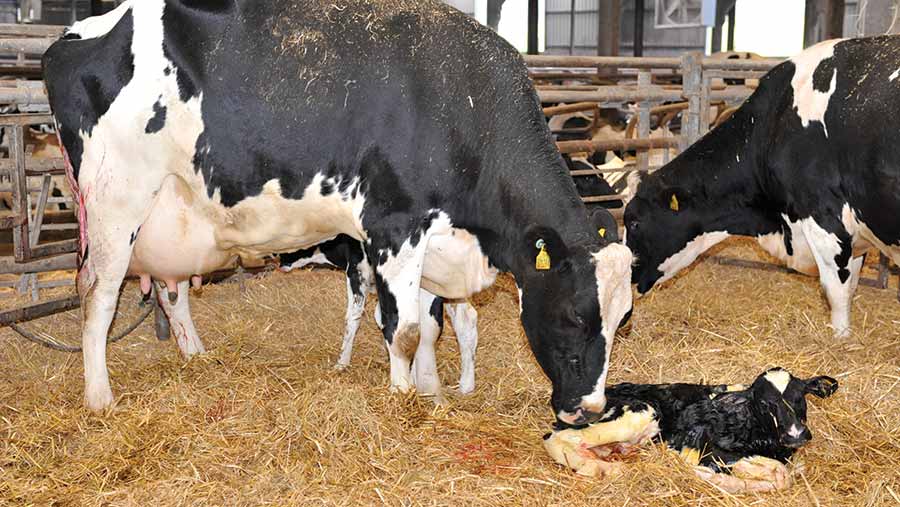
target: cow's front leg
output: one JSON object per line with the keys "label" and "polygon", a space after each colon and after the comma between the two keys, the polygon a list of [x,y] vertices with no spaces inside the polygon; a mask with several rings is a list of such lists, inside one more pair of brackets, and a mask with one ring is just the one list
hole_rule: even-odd
{"label": "cow's front leg", "polygon": [[447,311],[457,338],[460,354],[460,372],[458,392],[462,394],[468,394],[475,390],[475,360],[478,341],[477,320],[477,311],[467,302],[448,304]]}
{"label": "cow's front leg", "polygon": [[441,381],[437,369],[435,347],[443,329],[443,299],[424,290],[420,290],[419,308],[420,314],[420,338],[412,368],[412,374],[417,392],[421,394],[435,397],[435,402],[443,403]]}
{"label": "cow's front leg", "polygon": [[370,253],[369,258],[378,260],[375,269],[375,282],[381,313],[381,323],[390,358],[390,374],[391,390],[397,392],[409,392],[413,387],[410,375],[411,363],[419,342],[419,294],[421,277],[427,243],[427,239],[421,239],[414,248],[410,240],[406,240],[396,252],[388,248],[378,248],[378,243],[369,243]]}
{"label": "cow's front leg", "polygon": [[824,219],[821,223],[812,217],[801,221],[803,231],[818,266],[820,279],[831,309],[831,323],[836,338],[846,338],[850,333],[850,305],[854,286],[851,265],[861,269],[861,261],[852,260],[852,239],[839,221]]}
{"label": "cow's front leg", "polygon": [[198,354],[203,354],[206,350],[192,320],[189,304],[189,293],[190,285],[188,281],[184,281],[177,284],[177,297],[171,296],[164,283],[157,283],[157,292],[159,303],[169,320],[170,327],[176,338],[177,344],[181,353],[186,359]]}

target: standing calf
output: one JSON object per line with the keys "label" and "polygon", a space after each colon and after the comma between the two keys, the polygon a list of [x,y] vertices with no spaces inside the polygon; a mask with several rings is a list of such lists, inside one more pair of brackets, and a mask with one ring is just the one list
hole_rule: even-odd
{"label": "standing calf", "polygon": [[[364,311],[367,294],[375,291],[373,271],[361,243],[345,235],[340,236],[311,248],[281,255],[281,270],[287,272],[312,264],[327,264],[343,270],[346,275],[347,295],[346,325],[343,337],[341,352],[335,368],[342,370],[349,366],[355,337]],[[412,377],[418,392],[440,397],[441,383],[436,368],[434,345],[441,334],[443,326],[444,299],[423,290],[419,293],[422,309],[420,316],[421,337],[412,366]],[[466,300],[448,303],[447,310],[457,336],[460,353],[461,366],[458,392],[465,394],[474,391],[475,375],[475,354],[477,346],[477,312]],[[376,321],[381,329],[380,306],[376,306]]]}

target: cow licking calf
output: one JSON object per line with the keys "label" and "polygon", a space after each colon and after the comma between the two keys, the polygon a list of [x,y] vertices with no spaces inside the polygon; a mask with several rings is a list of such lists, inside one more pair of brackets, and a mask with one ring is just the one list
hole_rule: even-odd
{"label": "cow licking calf", "polygon": [[[521,55],[497,34],[454,9],[433,0],[308,0],[294,4],[271,0],[127,0],[110,13],[75,23],[43,56],[44,79],[78,199],[81,246],[77,285],[82,300],[85,404],[96,411],[114,404],[106,363],[106,339],[122,282],[127,274],[157,281],[169,320],[190,323],[187,290],[190,278],[248,259],[309,248],[343,234],[363,243],[372,266],[390,361],[391,389],[411,390],[410,366],[419,341],[422,289],[446,299],[463,299],[491,285],[500,271],[512,273],[520,291],[521,320],[532,351],[553,386],[551,404],[558,419],[572,424],[596,421],[605,406],[604,389],[614,334],[631,307],[631,251],[598,235],[555,146]],[[185,356],[203,350],[195,328],[172,325]]]}
{"label": "cow licking calf", "polygon": [[801,381],[782,368],[773,368],[760,375],[749,387],[734,385],[664,384],[658,385],[620,384],[607,387],[608,410],[601,421],[584,427],[559,430],[545,436],[545,447],[554,459],[584,475],[597,476],[616,471],[620,466],[612,460],[615,454],[628,454],[634,447],[654,438],[662,440],[693,467],[699,476],[729,491],[781,489],[790,485],[791,476],[785,465],[797,449],[813,438],[806,422],[807,406],[805,396],[809,394],[825,399],[837,390],[838,382],[827,375]]}
{"label": "cow licking calf", "polygon": [[755,236],[764,248],[796,270],[811,274],[818,273],[831,309],[831,325],[837,338],[849,335],[851,301],[859,280],[864,252],[872,245],[900,264],[900,151],[895,149],[900,98],[900,37],[887,36],[822,42],[774,68],[760,82],[760,86],[734,115],[657,172],[632,181],[632,196],[625,213],[625,241],[636,257],[632,278],[641,294],[673,276],[706,250],[731,235]]}
{"label": "cow licking calf", "polygon": [[[364,311],[367,295],[374,290],[373,272],[361,243],[345,235],[341,235],[336,238],[309,249],[280,255],[281,270],[287,272],[312,264],[321,264],[333,266],[344,271],[346,275],[347,295],[346,325],[340,355],[335,368],[342,370],[349,367],[355,338]],[[412,378],[418,393],[441,397],[441,383],[436,368],[434,347],[443,330],[445,300],[422,290],[419,297],[422,310],[420,314],[420,339],[412,366]],[[457,302],[447,302],[446,308],[456,334],[459,347],[461,365],[458,392],[464,394],[473,392],[475,383],[475,357],[477,346],[477,312],[467,301]],[[380,307],[376,305],[375,318],[379,328],[383,327],[380,315]]]}

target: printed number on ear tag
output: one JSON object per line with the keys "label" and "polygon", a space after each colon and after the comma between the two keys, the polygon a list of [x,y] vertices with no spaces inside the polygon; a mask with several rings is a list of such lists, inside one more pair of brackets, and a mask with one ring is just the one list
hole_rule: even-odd
{"label": "printed number on ear tag", "polygon": [[539,239],[536,243],[536,248],[541,249],[537,256],[535,260],[535,270],[549,270],[551,267],[551,259],[549,254],[546,250],[546,244],[543,239]]}
{"label": "printed number on ear tag", "polygon": [[598,230],[598,234],[599,234],[601,238],[605,238],[606,234],[606,229],[604,228],[602,228]]}
{"label": "printed number on ear tag", "polygon": [[670,202],[670,209],[673,211],[679,211],[679,202],[676,195],[674,193],[671,197]]}

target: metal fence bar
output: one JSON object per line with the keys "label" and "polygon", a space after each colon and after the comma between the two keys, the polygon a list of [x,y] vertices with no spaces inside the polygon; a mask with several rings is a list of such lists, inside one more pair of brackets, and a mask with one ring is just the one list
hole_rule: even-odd
{"label": "metal fence bar", "polygon": [[604,151],[615,150],[641,150],[665,148],[670,148],[679,146],[681,137],[677,136],[663,138],[625,139],[589,140],[565,141],[557,142],[557,146],[561,153],[567,154],[572,153]]}

